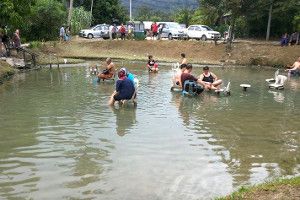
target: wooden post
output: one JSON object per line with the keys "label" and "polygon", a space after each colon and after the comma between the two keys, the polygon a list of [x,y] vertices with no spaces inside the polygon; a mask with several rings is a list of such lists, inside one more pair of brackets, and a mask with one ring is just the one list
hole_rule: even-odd
{"label": "wooden post", "polygon": [[51,54],[49,54],[49,58],[50,70],[52,67],[52,63]]}

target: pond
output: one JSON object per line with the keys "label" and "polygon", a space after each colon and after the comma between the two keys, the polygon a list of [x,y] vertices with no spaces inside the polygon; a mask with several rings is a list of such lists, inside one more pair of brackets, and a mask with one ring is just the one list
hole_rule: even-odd
{"label": "pond", "polygon": [[[170,92],[172,72],[171,66],[162,67],[159,73],[150,75],[141,63],[127,63],[128,69],[139,77],[140,83],[137,108],[132,107],[114,108],[107,106],[108,99],[114,89],[113,82],[96,83],[86,67],[45,69],[22,74],[0,87],[0,199],[128,199],[132,200],[147,199],[208,199],[228,194],[240,186],[259,183],[281,176],[300,175],[300,100],[300,79],[294,78],[288,81],[284,91],[268,90],[265,79],[273,77],[275,69],[266,69],[239,67],[212,69],[215,73],[225,81],[231,80],[231,97],[217,96],[212,93],[204,93],[196,98],[183,97],[180,93]],[[240,83],[249,83],[253,86],[245,92],[240,88]],[[202,70],[196,67],[192,72],[199,75]]]}

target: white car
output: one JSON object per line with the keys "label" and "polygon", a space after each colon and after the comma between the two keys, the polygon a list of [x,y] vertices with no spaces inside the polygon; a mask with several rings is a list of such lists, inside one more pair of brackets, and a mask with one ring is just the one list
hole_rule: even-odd
{"label": "white car", "polygon": [[205,25],[192,25],[187,28],[187,32],[188,38],[193,39],[200,39],[204,41],[208,39],[215,40],[215,39],[217,40],[221,38],[221,34],[219,32],[215,31],[211,28]]}

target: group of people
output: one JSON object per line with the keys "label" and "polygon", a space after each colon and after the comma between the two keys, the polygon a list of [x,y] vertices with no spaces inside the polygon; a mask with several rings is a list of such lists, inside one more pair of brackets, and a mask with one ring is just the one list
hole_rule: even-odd
{"label": "group of people", "polygon": [[13,35],[11,39],[10,38],[7,33],[7,31],[5,27],[0,27],[0,57],[4,56],[8,56],[5,54],[7,54],[6,50],[8,47],[12,47],[17,49],[21,47],[21,42],[20,33],[19,29],[16,30]]}
{"label": "group of people", "polygon": [[65,28],[64,24],[60,29],[59,34],[60,39],[60,43],[64,41],[69,41],[71,38],[71,31],[70,26],[66,26]]}
{"label": "group of people", "polygon": [[[121,103],[125,100],[129,100],[132,99],[135,101],[136,94],[136,90],[134,78],[134,75],[128,71],[125,67],[122,67],[116,74],[116,67],[111,58],[107,58],[106,61],[106,65],[105,69],[101,72],[97,74],[98,80],[98,82],[110,79],[113,80],[117,73],[118,79],[116,82],[116,88],[109,101],[109,105],[113,105],[117,101]],[[92,68],[91,72],[95,71]]]}
{"label": "group of people", "polygon": [[215,74],[211,72],[208,66],[203,67],[203,73],[198,76],[200,77],[194,77],[196,76],[192,75],[192,71],[193,67],[192,64],[188,63],[186,56],[183,52],[181,56],[182,61],[181,62],[180,68],[177,72],[173,79],[173,81],[174,85],[175,85],[183,90],[188,90],[189,84],[186,83],[194,83],[194,85],[196,85],[195,89],[195,93],[199,94],[203,92],[205,90],[215,90],[219,89],[220,85],[222,84],[222,80],[218,78]]}
{"label": "group of people", "polygon": [[284,33],[281,38],[280,43],[281,46],[295,45],[299,45],[300,43],[300,36],[299,32],[296,31],[290,35],[288,33]]}
{"label": "group of people", "polygon": [[110,40],[117,39],[118,39],[118,32],[120,35],[121,40],[125,40],[126,38],[131,39],[133,39],[134,33],[134,25],[130,23],[127,26],[122,23],[118,28],[115,23],[109,26],[109,34]]}
{"label": "group of people", "polygon": [[[182,57],[180,68],[177,73],[173,80],[175,85],[183,90],[186,90],[187,82],[192,82],[196,84],[196,86],[194,89],[196,94],[200,94],[205,90],[215,90],[219,89],[220,85],[222,84],[222,80],[218,78],[215,74],[211,72],[208,66],[203,67],[203,73],[199,77],[195,77],[192,73],[193,65],[189,64],[184,53],[181,53],[181,59]],[[117,74],[118,79],[116,83],[116,88],[109,101],[109,105],[114,105],[115,102],[122,102],[125,100],[135,99],[136,95],[136,90],[134,78],[133,74],[129,73],[127,69],[123,67],[116,73],[116,69],[115,65],[110,58],[106,58],[106,66],[104,70],[97,75],[98,81],[110,79],[114,80],[114,78]],[[158,63],[154,60],[152,55],[147,56],[149,59],[147,65],[149,72],[154,71],[158,72]]]}
{"label": "group of people", "polygon": [[164,28],[164,24],[158,24],[155,22],[154,22],[151,24],[150,33],[152,40],[157,39],[158,41],[161,37],[162,32]]}

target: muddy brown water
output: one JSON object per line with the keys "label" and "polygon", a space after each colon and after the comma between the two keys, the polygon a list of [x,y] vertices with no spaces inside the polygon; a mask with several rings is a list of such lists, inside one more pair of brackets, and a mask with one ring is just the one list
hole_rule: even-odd
{"label": "muddy brown water", "polygon": [[[138,76],[140,83],[138,94],[138,105],[136,109],[130,106],[122,108],[109,108],[106,103],[114,89],[114,82],[108,82],[97,84],[86,67],[45,69],[23,74],[0,87],[0,199],[159,199],[208,199],[228,194],[240,186],[259,183],[281,176],[300,175],[300,100],[300,78],[293,78],[288,81],[284,91],[269,90],[264,79],[273,77],[274,69],[240,68],[217,68],[212,70],[226,81],[231,80],[231,97],[219,97],[212,93],[205,93],[196,98],[187,98],[176,92],[170,92],[171,78],[173,74],[170,66],[163,66],[158,74],[149,74],[141,64],[126,63],[127,67]],[[240,87],[240,83],[249,83],[253,86],[245,93]],[[200,74],[202,69],[196,68],[193,73]]]}

